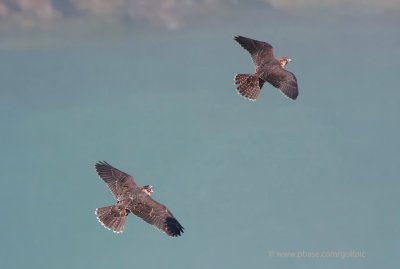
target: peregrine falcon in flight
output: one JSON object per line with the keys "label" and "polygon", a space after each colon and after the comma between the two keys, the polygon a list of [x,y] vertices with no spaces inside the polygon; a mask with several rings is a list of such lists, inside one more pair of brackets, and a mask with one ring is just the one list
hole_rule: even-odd
{"label": "peregrine falcon in flight", "polygon": [[147,185],[140,188],[134,181],[133,177],[115,168],[104,161],[96,163],[95,167],[98,174],[102,180],[106,183],[117,201],[115,205],[95,209],[95,213],[99,222],[106,228],[116,233],[122,233],[127,215],[130,213],[134,214],[168,235],[174,237],[180,236],[184,229],[169,210],[163,205],[157,202],[150,197],[153,192],[152,185]]}
{"label": "peregrine falcon in flight", "polygon": [[273,47],[269,44],[265,42],[255,40],[241,36],[236,36],[234,39],[245,49],[249,52],[255,66],[255,74],[238,74],[234,77],[238,93],[247,99],[255,102],[265,81],[268,82],[281,91],[285,95],[291,99],[296,99],[298,95],[298,89],[297,80],[294,74],[284,69],[285,65],[291,61],[291,59],[284,57],[276,59],[273,54]]}

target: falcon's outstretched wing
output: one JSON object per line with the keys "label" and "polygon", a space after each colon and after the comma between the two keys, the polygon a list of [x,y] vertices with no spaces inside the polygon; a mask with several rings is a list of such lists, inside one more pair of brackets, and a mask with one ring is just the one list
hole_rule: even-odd
{"label": "falcon's outstretched wing", "polygon": [[294,74],[282,68],[278,65],[276,65],[269,68],[268,72],[263,73],[268,75],[263,75],[259,76],[264,80],[267,81],[277,88],[285,95],[291,99],[295,100],[298,96],[298,89],[297,80]]}
{"label": "falcon's outstretched wing", "polygon": [[115,198],[115,199],[120,200],[122,194],[126,192],[126,191],[138,189],[138,187],[134,181],[133,177],[115,168],[103,160],[102,162],[96,163],[95,167],[98,174],[104,182],[106,182],[108,186]]}
{"label": "falcon's outstretched wing", "polygon": [[245,49],[249,52],[252,58],[253,62],[256,67],[261,66],[261,64],[266,62],[270,60],[270,59],[274,59],[273,52],[273,48],[270,44],[261,41],[255,40],[241,36],[236,36],[234,39]]}
{"label": "falcon's outstretched wing", "polygon": [[157,202],[148,196],[141,202],[128,207],[128,210],[145,221],[170,236],[175,237],[180,236],[184,229],[181,224],[177,221],[170,211],[163,205]]}

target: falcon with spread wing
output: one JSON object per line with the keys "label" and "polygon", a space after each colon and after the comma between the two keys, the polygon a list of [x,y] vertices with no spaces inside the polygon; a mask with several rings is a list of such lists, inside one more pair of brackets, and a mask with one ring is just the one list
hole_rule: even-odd
{"label": "falcon with spread wing", "polygon": [[184,229],[169,210],[163,205],[154,200],[150,197],[153,192],[152,186],[148,185],[141,187],[137,186],[132,176],[129,175],[115,168],[104,161],[96,163],[95,167],[98,174],[102,180],[106,183],[117,201],[116,205],[96,209],[95,213],[99,222],[106,228],[116,233],[122,233],[127,215],[130,213],[134,214],[168,235],[174,237],[180,236]]}
{"label": "falcon with spread wing", "polygon": [[297,80],[294,74],[284,69],[285,65],[292,60],[291,59],[284,57],[276,59],[273,54],[273,47],[269,44],[265,42],[255,40],[241,36],[236,36],[234,39],[245,49],[249,52],[255,66],[255,74],[238,74],[234,77],[238,93],[249,100],[256,101],[264,82],[268,82],[281,91],[286,96],[293,100],[297,98],[298,94],[298,89]]}

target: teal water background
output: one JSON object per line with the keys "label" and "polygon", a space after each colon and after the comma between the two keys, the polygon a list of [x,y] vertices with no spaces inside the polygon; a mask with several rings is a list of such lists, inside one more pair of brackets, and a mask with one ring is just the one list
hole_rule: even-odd
{"label": "teal water background", "polygon": [[[176,31],[140,30],[113,31],[109,29],[95,31],[23,33],[18,36],[19,44],[8,43],[0,48],[0,65],[1,83],[0,96],[1,149],[0,160],[2,231],[0,250],[1,268],[245,268],[252,266],[259,268],[394,268],[398,261],[400,234],[399,192],[400,142],[399,107],[400,45],[399,20],[382,16],[351,16],[320,18],[265,12],[258,10],[234,19],[216,19]],[[94,215],[94,208],[113,204],[113,197],[94,171],[94,162],[104,160],[135,177],[137,184],[155,186],[154,198],[168,206],[186,229],[182,237],[171,239],[133,216],[128,217],[123,235],[116,235],[100,226]],[[249,55],[232,38],[238,34],[267,41],[275,47],[275,55],[293,58],[287,69],[296,74],[300,92],[298,100],[290,101],[269,85],[264,86],[257,103],[249,102],[235,94],[233,74],[252,72],[253,68]],[[277,257],[276,252],[335,252],[362,251],[366,258],[327,258]]]}

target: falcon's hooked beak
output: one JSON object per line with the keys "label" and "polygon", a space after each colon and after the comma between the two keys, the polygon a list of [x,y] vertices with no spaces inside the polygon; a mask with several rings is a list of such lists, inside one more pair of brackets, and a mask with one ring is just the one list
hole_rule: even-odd
{"label": "falcon's hooked beak", "polygon": [[154,191],[153,190],[153,186],[149,185],[145,185],[147,186],[142,187],[142,191],[146,193],[147,195],[151,196]]}
{"label": "falcon's hooked beak", "polygon": [[279,61],[280,64],[282,68],[284,68],[286,64],[292,61],[290,58],[282,57],[284,58],[280,58]]}

